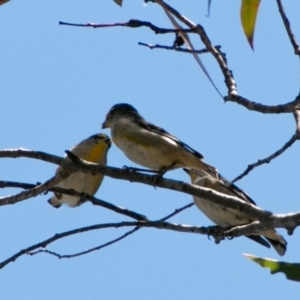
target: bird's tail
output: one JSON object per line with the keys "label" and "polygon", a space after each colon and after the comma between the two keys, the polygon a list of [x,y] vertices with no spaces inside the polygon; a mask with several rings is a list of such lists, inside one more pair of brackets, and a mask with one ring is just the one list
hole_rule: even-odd
{"label": "bird's tail", "polygon": [[285,239],[279,234],[274,230],[268,230],[261,233],[269,242],[280,256],[282,256],[285,254],[287,247],[287,243]]}
{"label": "bird's tail", "polygon": [[61,206],[61,202],[58,200],[56,196],[54,196],[47,201],[47,202],[55,208],[59,208]]}

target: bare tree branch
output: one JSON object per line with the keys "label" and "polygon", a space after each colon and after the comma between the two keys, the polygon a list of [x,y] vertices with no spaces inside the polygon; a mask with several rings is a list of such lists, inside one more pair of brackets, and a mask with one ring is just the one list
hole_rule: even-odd
{"label": "bare tree branch", "polygon": [[300,138],[300,104],[296,104],[298,105],[295,105],[294,110],[293,112],[296,123],[296,135],[299,140]]}
{"label": "bare tree branch", "polygon": [[[98,27],[111,27],[122,26],[134,28],[144,26],[148,27],[156,33],[197,33],[206,47],[207,51],[211,53],[217,61],[225,79],[225,82],[228,89],[228,96],[224,97],[225,102],[229,101],[237,103],[251,110],[263,113],[290,113],[294,111],[294,106],[300,102],[299,96],[293,101],[285,104],[270,106],[256,103],[245,98],[237,95],[236,83],[233,77],[232,71],[228,69],[225,54],[221,52],[219,48],[213,46],[203,27],[199,24],[197,25],[162,0],[149,0],[145,2],[154,2],[160,5],[165,11],[174,16],[183,23],[189,27],[189,29],[178,28],[174,29],[167,29],[158,27],[149,22],[137,20],[129,20],[129,22],[108,24],[96,24],[94,23],[80,24],[61,22],[58,24],[65,25],[100,28]],[[297,55],[300,55],[300,49],[291,30],[289,22],[284,12],[281,0],[277,0],[278,8],[293,46]],[[188,51],[182,49],[180,50],[172,47],[164,49],[170,49],[183,52],[189,52],[195,55],[198,51],[191,49]],[[150,48],[161,48],[160,44],[155,46],[148,44],[140,43],[140,45],[148,46]]]}
{"label": "bare tree branch", "polygon": [[[85,254],[94,251],[99,250],[120,240],[126,237],[140,229],[142,227],[146,226],[143,225],[147,223],[139,222],[122,222],[120,223],[112,223],[95,225],[76,229],[58,234],[56,234],[52,237],[22,250],[13,255],[4,261],[0,263],[0,269],[12,262],[13,262],[22,255],[30,253],[32,255],[43,252],[57,256],[59,258],[68,258],[77,256]],[[44,248],[48,245],[59,239],[76,234],[99,229],[108,228],[112,228],[127,227],[130,226],[137,226],[118,238],[111,241],[102,245],[96,247],[76,254],[70,255],[60,255],[52,251],[42,249],[34,252],[33,251],[39,248]],[[150,224],[161,223],[165,224],[159,226],[165,226],[171,228],[181,227],[177,225],[169,223],[165,223],[164,221],[170,218],[188,208],[194,204],[190,203],[178,209],[173,212],[165,217],[157,221],[146,222],[150,225],[146,227],[152,227]]]}
{"label": "bare tree branch", "polygon": [[[225,81],[227,86],[229,90],[229,94],[236,94],[236,84],[233,78],[232,72],[227,67],[226,61],[224,58],[224,54],[219,51],[220,50],[212,45],[204,29],[201,25],[197,25],[183,16],[177,11],[173,8],[161,0],[155,1],[162,6],[165,10],[165,11],[170,13],[176,17],[190,28],[189,29],[179,28],[171,29],[161,28],[156,26],[149,22],[133,19],[126,22],[121,23],[101,24],[91,23],[81,24],[75,23],[59,22],[59,25],[63,25],[83,27],[103,28],[110,27],[128,27],[135,28],[144,26],[149,28],[157,34],[176,33],[196,33],[200,36],[208,51],[211,52],[216,59],[225,77]],[[206,75],[207,75],[217,91],[221,95],[222,99],[223,97],[210,78],[206,70]],[[193,51],[191,53],[195,54],[197,52]],[[197,60],[199,64],[199,58],[195,60]]]}
{"label": "bare tree branch", "polygon": [[8,149],[0,150],[0,158],[18,158],[23,157],[32,158],[44,161],[55,164],[60,165],[64,162],[64,158],[53,155],[48,155],[50,154],[40,151],[35,151],[27,149],[20,148],[18,149]]}
{"label": "bare tree branch", "polygon": [[[137,222],[123,222],[121,223],[112,223],[96,225],[85,227],[80,228],[68,231],[62,233],[56,234],[50,238],[26,248],[18,252],[7,259],[0,263],[0,269],[7,265],[9,263],[14,261],[21,256],[36,249],[40,248],[44,248],[48,245],[55,241],[63,238],[69,236],[79,233],[85,232],[98,229],[109,228],[115,228],[127,226],[137,226]],[[123,226],[119,225],[123,223]]]}
{"label": "bare tree branch", "polygon": [[39,184],[31,184],[19,182],[7,181],[0,181],[0,188],[17,188],[26,189],[31,189],[37,186]]}
{"label": "bare tree branch", "polygon": [[280,14],[282,19],[288,35],[291,43],[294,49],[294,53],[299,56],[300,56],[300,48],[292,31],[289,20],[288,19],[286,16],[281,0],[276,0]]}
{"label": "bare tree branch", "polygon": [[[155,179],[155,186],[180,192],[200,197],[217,204],[241,211],[250,217],[256,220],[262,221],[269,218],[268,217],[271,213],[250,204],[246,203],[235,197],[231,197],[203,187],[193,185],[180,181],[162,178],[158,179],[156,175],[149,175],[133,171],[130,169],[121,169],[110,167],[100,165],[82,160],[69,151],[66,151],[69,158],[73,161],[64,160],[63,165],[66,171],[69,167],[72,172],[80,170],[80,171],[93,174],[101,173],[105,175],[116,179],[127,180],[131,182],[137,182],[152,186]],[[0,199],[0,205],[9,204],[6,198]],[[50,155],[44,153],[43,159],[47,159],[52,160]],[[36,152],[34,150],[32,153],[33,158],[37,158],[35,156]],[[30,153],[26,150],[26,157],[29,157]],[[0,157],[4,155],[0,150]],[[19,153],[19,157],[21,157],[23,153]],[[30,190],[26,192],[32,191]]]}
{"label": "bare tree branch", "polygon": [[[196,50],[194,50],[183,48],[178,47],[174,46],[170,46],[155,44],[156,45],[150,44],[139,42],[138,45],[144,46],[150,48],[151,50],[154,49],[160,49],[171,50],[179,52],[189,53],[189,54],[194,53],[201,54],[208,53],[210,52],[206,49]],[[215,46],[215,47],[220,49],[220,46]]]}
{"label": "bare tree branch", "polygon": [[129,27],[131,28],[146,27],[150,28],[156,34],[160,34],[177,33],[182,31],[187,32],[192,32],[191,29],[185,29],[181,30],[173,29],[169,29],[158,27],[154,25],[150,22],[133,19],[132,19],[127,22],[119,23],[103,24],[89,23],[83,24],[71,23],[63,22],[59,22],[59,25],[64,25],[82,27],[104,28],[109,27]]}
{"label": "bare tree branch", "polygon": [[145,227],[169,230],[180,232],[201,234],[206,235],[212,235],[215,239],[217,243],[226,237],[230,237],[231,238],[266,230],[276,228],[286,228],[289,234],[291,235],[296,227],[300,225],[300,213],[287,214],[285,215],[274,214],[264,211],[265,216],[265,220],[255,222],[245,225],[232,228],[226,230],[226,228],[221,231],[222,236],[220,237],[219,227],[215,230],[211,227],[201,227],[175,224],[162,221],[151,221],[129,222],[113,223],[99,224],[80,228],[57,234],[50,238],[22,250],[0,263],[0,269],[25,254],[39,248],[44,248],[48,245],[57,240],[65,237],[84,232],[107,228],[134,227]]}
{"label": "bare tree branch", "polygon": [[[262,222],[269,219],[269,217],[272,213],[263,210],[256,206],[246,203],[238,198],[228,196],[210,189],[205,188],[198,186],[188,184],[183,182],[167,179],[162,178],[157,180],[155,184],[157,188],[158,187],[174,190],[203,198],[208,201],[230,208],[238,210],[244,213],[251,218],[255,220]],[[66,152],[71,155],[69,157],[80,170],[84,172],[88,172],[92,173],[97,172],[97,169],[101,170],[102,166],[98,166],[97,164],[91,163],[86,162],[72,154],[73,153]],[[143,183],[152,185],[153,181],[152,177],[153,178],[157,179],[157,177],[139,173],[135,172],[129,173],[130,177],[130,181]]]}
{"label": "bare tree branch", "polygon": [[[66,255],[62,255],[52,251],[45,249],[40,249],[36,251],[32,252],[28,252],[27,254],[32,256],[33,255],[40,253],[47,253],[51,255],[53,255],[59,258],[59,259],[66,258],[71,258],[76,257],[100,250],[117,242],[123,239],[137,231],[143,227],[137,227],[127,232],[119,237],[101,245],[94,247],[84,251],[73,254]],[[187,209],[195,204],[192,202],[180,208],[175,210],[175,211],[163,218],[158,221],[164,221]]]}
{"label": "bare tree branch", "polygon": [[194,202],[192,202],[188,204],[181,207],[182,208],[175,209],[175,211],[164,217],[158,220],[159,221],[165,221],[176,215],[185,210],[193,206],[194,204]]}
{"label": "bare tree branch", "polygon": [[[244,98],[237,95],[236,83],[233,78],[232,72],[228,69],[226,61],[224,59],[224,55],[222,54],[213,46],[204,29],[201,25],[197,25],[182,15],[176,10],[168,4],[167,4],[162,0],[154,0],[150,2],[155,2],[162,6],[166,10],[190,28],[196,33],[198,34],[209,52],[211,52],[217,61],[220,67],[225,78],[225,82],[228,89],[228,96],[223,99],[226,101],[230,101],[235,102],[242,105],[246,107],[250,110],[253,110],[264,113],[278,113],[293,112],[294,106],[300,102],[300,98],[299,96],[292,102],[288,103],[284,105],[270,106],[263,105],[258,103],[252,102]],[[295,53],[299,55],[299,46],[295,43],[295,39],[293,39],[293,44],[295,48]],[[281,4],[280,0],[276,0],[278,4]],[[290,37],[291,30],[287,30]],[[281,14],[283,11],[281,9]]]}
{"label": "bare tree branch", "polygon": [[14,158],[19,157],[30,157],[41,160],[48,161],[54,163],[58,163],[64,168],[60,172],[53,177],[42,184],[40,184],[28,190],[15,195],[0,198],[0,206],[3,205],[14,204],[21,201],[34,197],[40,194],[45,192],[59,183],[63,180],[70,176],[72,173],[78,170],[72,166],[68,160],[52,155],[43,152],[37,151],[32,151],[25,149],[18,149],[14,150],[9,149],[5,150],[0,150],[0,157],[10,157]]}
{"label": "bare tree branch", "polygon": [[296,213],[282,214],[275,214],[271,215],[269,219],[262,222],[256,221],[252,222],[252,223],[234,227],[228,230],[224,230],[224,236],[229,237],[235,237],[252,234],[258,233],[267,230],[277,228],[283,228],[287,229],[289,235],[293,234],[294,229],[300,225],[300,212]]}
{"label": "bare tree branch", "polygon": [[291,113],[293,112],[295,106],[299,104],[300,102],[300,96],[298,95],[295,99],[294,101],[284,104],[270,106],[261,104],[259,103],[253,102],[243,97],[236,95],[229,95],[224,98],[225,102],[226,101],[234,102],[243,106],[250,110],[267,114]]}
{"label": "bare tree branch", "polygon": [[[144,221],[148,220],[146,216],[140,214],[130,210],[117,206],[105,201],[89,195],[87,194],[83,194],[72,189],[67,189],[58,187],[54,187],[50,189],[49,190],[49,191],[54,192],[65,194],[72,196],[83,197],[85,201],[90,201],[93,205],[100,206],[113,211],[119,214],[121,214],[132,218],[139,221],[145,220]],[[31,189],[35,187],[35,185],[31,184],[17,182],[5,181],[0,181],[0,188],[9,187],[14,187],[26,189]]]}
{"label": "bare tree branch", "polygon": [[18,194],[1,198],[0,199],[0,206],[4,205],[13,204],[36,196],[45,192],[53,187],[63,180],[65,178],[63,178],[59,176],[55,176],[43,183],[36,186],[35,187],[25,191],[21,192]]}
{"label": "bare tree branch", "polygon": [[[59,259],[66,258],[71,258],[76,257],[100,250],[121,240],[137,231],[143,227],[135,227],[135,228],[127,232],[119,237],[101,245],[84,251],[69,255],[61,255],[55,252],[45,249],[40,249],[36,251],[32,252],[28,252],[27,254],[32,256],[33,255],[40,253],[47,253],[51,255],[53,255],[59,258]],[[170,218],[184,210],[194,205],[194,203],[193,202],[178,209],[177,209],[172,213],[161,219],[160,221],[164,221]]]}
{"label": "bare tree branch", "polygon": [[101,245],[84,251],[73,254],[66,255],[62,255],[57,253],[56,252],[45,249],[39,249],[39,250],[26,253],[26,254],[32,256],[41,253],[46,253],[55,256],[60,259],[68,258],[72,258],[84,255],[95,251],[100,250],[117,242],[123,239],[132,234],[141,228],[142,227],[135,227],[135,228],[127,232],[119,237]]}
{"label": "bare tree branch", "polygon": [[259,159],[256,163],[250,164],[248,165],[247,169],[233,180],[232,179],[232,183],[236,182],[241,179],[248,174],[255,168],[264,164],[269,163],[274,159],[280,155],[286,150],[293,145],[293,143],[299,139],[299,137],[297,137],[297,134],[294,134],[284,145],[284,146],[271,155],[263,159]]}
{"label": "bare tree branch", "polygon": [[100,206],[113,211],[120,214],[130,217],[139,221],[146,221],[149,219],[144,215],[140,214],[128,209],[123,208],[112,204],[103,200],[90,196],[88,196],[87,200],[91,202],[93,205]]}

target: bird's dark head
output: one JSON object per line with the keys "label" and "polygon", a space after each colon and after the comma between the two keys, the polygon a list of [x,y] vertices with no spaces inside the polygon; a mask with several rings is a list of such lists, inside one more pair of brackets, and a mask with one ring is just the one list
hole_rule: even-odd
{"label": "bird's dark head", "polygon": [[102,125],[102,128],[111,128],[115,122],[116,122],[120,119],[125,117],[139,116],[139,114],[137,110],[131,105],[126,103],[120,103],[113,106],[112,106],[108,113],[107,112],[106,118]]}

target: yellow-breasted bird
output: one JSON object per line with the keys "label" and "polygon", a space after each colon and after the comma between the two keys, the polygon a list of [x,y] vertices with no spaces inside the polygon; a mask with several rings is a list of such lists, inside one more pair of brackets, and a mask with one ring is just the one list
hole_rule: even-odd
{"label": "yellow-breasted bird", "polygon": [[[102,165],[106,165],[107,161],[107,153],[111,145],[111,140],[106,134],[101,133],[93,135],[71,148],[70,151],[78,157],[87,161],[97,163]],[[96,174],[96,175],[85,173],[78,171],[59,183],[56,187],[59,187],[67,189],[73,189],[78,192],[91,195],[92,196],[96,193],[101,184],[103,180],[104,175],[100,174]],[[54,196],[48,200],[48,203],[52,205],[53,207],[58,208],[65,203],[71,207],[75,207],[81,204],[82,202],[80,197],[72,196],[64,194],[58,193],[54,193]],[[56,174],[61,171],[61,167],[57,167]],[[66,159],[70,159],[67,156]]]}
{"label": "yellow-breasted bird", "polygon": [[168,170],[185,167],[196,169],[202,169],[211,174],[217,177],[217,169],[203,161],[203,156],[198,152],[165,130],[146,121],[131,104],[121,103],[113,106],[107,114],[104,122],[101,128],[110,128],[112,140],[124,153],[129,159],[136,163],[152,170],[158,171],[161,177]]}
{"label": "yellow-breasted bird", "polygon": [[[220,226],[226,228],[240,225],[244,225],[255,221],[255,219],[251,218],[242,212],[234,209],[228,208],[199,197],[193,195],[194,203],[211,221]],[[227,195],[236,197],[245,202],[254,205],[256,205],[254,201],[244,192],[235,185],[224,178],[219,174],[219,180],[213,177],[204,171],[200,170],[184,169],[185,172],[189,174],[192,184],[207,188]],[[266,230],[252,235],[246,236],[249,238],[269,248],[270,248],[269,242],[273,246],[277,253],[281,256],[285,254],[287,246],[285,239],[274,230]]]}

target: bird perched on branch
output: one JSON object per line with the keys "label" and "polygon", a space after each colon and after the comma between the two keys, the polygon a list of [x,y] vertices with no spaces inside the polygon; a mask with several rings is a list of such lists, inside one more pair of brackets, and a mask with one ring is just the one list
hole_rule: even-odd
{"label": "bird perched on branch", "polygon": [[[70,151],[78,157],[87,161],[97,163],[102,165],[106,165],[107,161],[107,153],[111,145],[111,140],[106,134],[101,133],[93,135],[71,148]],[[100,174],[96,174],[96,175],[85,173],[78,171],[59,183],[56,187],[59,187],[67,189],[74,189],[75,191],[93,196],[97,191],[101,184],[103,180],[104,175]],[[76,207],[82,203],[81,197],[73,196],[56,192],[53,197],[48,200],[48,203],[52,205],[53,207],[58,208],[65,203],[72,207]],[[63,169],[59,166],[55,173],[57,174]],[[69,157],[64,158],[69,160]]]}
{"label": "bird perched on branch", "polygon": [[217,169],[203,161],[203,156],[198,152],[165,130],[153,124],[147,122],[138,112],[133,106],[125,103],[121,103],[113,106],[108,113],[101,128],[111,128],[111,136],[113,141],[124,153],[129,159],[136,163],[152,170],[158,171],[160,177],[169,170],[185,167],[204,170],[213,176],[217,177]]}
{"label": "bird perched on branch", "polygon": [[[195,205],[213,222],[218,225],[225,228],[248,224],[256,220],[255,219],[240,211],[217,204],[205,199],[193,195]],[[224,178],[219,173],[219,179],[217,179],[202,170],[185,169],[183,170],[190,176],[192,184],[207,188],[229,196],[233,196],[245,202],[256,206],[255,202],[244,192],[236,186]],[[257,242],[266,247],[270,248],[269,242],[280,256],[284,255],[287,247],[287,243],[284,238],[272,229],[260,232],[256,235],[249,235],[247,237]]]}

